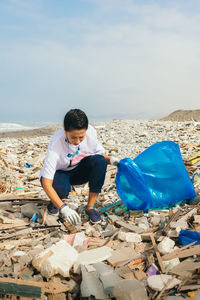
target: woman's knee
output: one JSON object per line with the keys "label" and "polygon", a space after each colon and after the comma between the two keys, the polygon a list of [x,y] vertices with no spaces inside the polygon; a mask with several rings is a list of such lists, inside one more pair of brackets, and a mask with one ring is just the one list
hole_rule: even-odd
{"label": "woman's knee", "polygon": [[71,187],[68,176],[67,176],[62,172],[56,172],[53,180],[53,184],[52,185],[55,190],[60,198],[62,199],[69,195],[70,190],[71,192]]}
{"label": "woman's knee", "polygon": [[58,195],[60,199],[66,198],[68,196],[71,189],[69,189],[61,185],[59,186],[60,185],[56,185],[54,186],[53,184],[53,187]]}
{"label": "woman's knee", "polygon": [[98,155],[93,155],[92,158],[93,158],[93,162],[98,165],[105,168],[107,167],[107,163],[106,158],[102,155],[96,154]]}

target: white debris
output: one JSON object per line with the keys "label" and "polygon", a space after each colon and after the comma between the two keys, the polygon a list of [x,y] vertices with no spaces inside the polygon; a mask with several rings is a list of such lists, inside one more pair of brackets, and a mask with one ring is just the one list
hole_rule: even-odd
{"label": "white debris", "polygon": [[69,270],[78,257],[78,252],[64,240],[61,240],[54,245],[42,252],[33,259],[32,264],[35,268],[41,272],[42,276],[46,277],[47,278],[51,277],[56,274],[60,274],[64,277],[68,277],[69,275]]}
{"label": "white debris", "polygon": [[166,269],[166,272],[169,272],[172,268],[180,263],[180,262],[179,258],[176,258],[172,259],[168,261],[163,261],[163,263]]}
{"label": "white debris", "polygon": [[17,252],[13,253],[13,257],[18,257],[28,254],[26,252],[22,251],[15,251]]}
{"label": "white debris", "polygon": [[89,223],[89,222],[85,223],[84,226],[86,235],[90,236],[94,231],[94,229]]}
{"label": "white debris", "polygon": [[181,229],[178,231],[183,230],[184,230],[188,229],[188,225],[186,221],[184,221],[180,220],[179,222],[179,220],[176,222],[172,222],[171,221],[170,226],[172,229],[176,229],[177,227]]}
{"label": "white debris", "polygon": [[160,253],[164,255],[165,254],[169,253],[172,248],[173,250],[173,248],[175,244],[175,242],[169,238],[167,237],[166,237],[157,245],[159,246],[157,246]]}
{"label": "white debris", "polygon": [[132,242],[136,243],[140,243],[142,240],[141,236],[139,234],[130,232],[119,232],[118,237],[121,241]]}
{"label": "white debris", "polygon": [[[147,278],[147,280],[148,286],[152,289],[156,291],[161,291],[173,277],[170,275],[160,274],[162,275],[154,275]],[[177,285],[181,283],[181,281],[176,278],[174,278],[172,282],[168,285],[166,289],[171,289]]]}
{"label": "white debris", "polygon": [[152,218],[151,216],[150,223],[154,226],[158,226],[160,223],[160,217],[158,216],[153,216]]}
{"label": "white debris", "polygon": [[105,260],[111,256],[112,248],[105,246],[94,249],[84,251],[78,254],[78,257],[74,265],[74,271],[75,273],[79,273],[80,271],[80,266],[81,264],[84,265],[92,264],[104,261]]}

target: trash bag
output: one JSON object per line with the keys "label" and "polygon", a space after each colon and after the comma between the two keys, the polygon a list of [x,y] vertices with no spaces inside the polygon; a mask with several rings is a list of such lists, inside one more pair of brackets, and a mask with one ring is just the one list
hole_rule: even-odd
{"label": "trash bag", "polygon": [[187,199],[193,199],[195,196],[195,191],[182,159],[179,147],[178,145],[171,141],[162,141],[154,144],[139,155],[134,159],[126,158],[121,160],[118,164],[118,169],[115,182],[116,184],[117,192],[119,196],[128,209],[133,210],[142,210],[147,211],[148,209],[152,209],[164,207],[168,207]]}
{"label": "trash bag", "polygon": [[178,240],[179,244],[185,246],[194,242],[193,246],[200,245],[200,233],[195,231],[183,230],[181,230],[179,234],[179,238]]}

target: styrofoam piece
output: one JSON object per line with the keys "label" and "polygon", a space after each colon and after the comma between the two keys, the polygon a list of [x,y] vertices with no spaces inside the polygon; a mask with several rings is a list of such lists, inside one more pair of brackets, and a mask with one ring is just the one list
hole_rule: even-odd
{"label": "styrofoam piece", "polygon": [[69,275],[69,270],[77,259],[78,257],[78,252],[64,240],[61,240],[54,245],[45,250],[38,255],[33,259],[32,264],[35,268],[41,272],[42,276],[46,277],[47,278],[51,277],[56,274],[60,274],[64,277],[68,277]]}

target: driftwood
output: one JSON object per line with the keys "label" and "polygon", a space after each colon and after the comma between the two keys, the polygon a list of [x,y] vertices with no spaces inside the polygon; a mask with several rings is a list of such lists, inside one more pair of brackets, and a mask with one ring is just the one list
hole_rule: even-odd
{"label": "driftwood", "polygon": [[19,199],[24,199],[36,196],[39,194],[36,192],[26,192],[24,193],[6,193],[0,194],[0,201],[14,200]]}
{"label": "driftwood", "polygon": [[[180,258],[184,258],[199,254],[200,254],[200,245],[196,245],[198,246],[193,246],[188,249],[184,248],[184,247],[181,249],[179,249],[175,251],[170,253],[163,256],[162,255],[162,260],[170,260],[177,257]],[[187,246],[184,246],[188,248],[188,244]],[[195,243],[194,241],[193,245]]]}
{"label": "driftwood", "polygon": [[7,234],[7,233],[0,236],[0,240],[4,240],[18,236],[25,235],[27,236],[28,235],[36,234],[40,232],[45,231],[48,229],[54,229],[58,227],[59,226],[47,226],[49,227],[44,226],[44,228],[42,225],[42,228],[36,228],[34,231],[34,227],[22,229],[19,230],[14,232],[15,233]]}
{"label": "driftwood", "polygon": [[178,220],[180,221],[186,221],[191,217],[196,214],[197,214],[197,208],[194,208],[192,209],[187,213]]}
{"label": "driftwood", "polygon": [[21,245],[19,246],[28,245],[32,243],[32,239],[20,239],[18,240],[13,240],[0,243],[0,249],[4,249],[5,247],[9,245],[10,246],[19,247],[17,246]]}
{"label": "driftwood", "polygon": [[181,210],[180,209],[174,214],[173,215],[170,219],[166,226],[165,226],[163,230],[163,234],[165,234],[165,236],[168,232],[169,231],[171,222],[175,222],[178,218],[180,216]]}
{"label": "driftwood", "polygon": [[158,262],[160,266],[162,273],[165,273],[165,268],[163,263],[159,252],[157,248],[157,247],[153,233],[150,233],[150,236],[153,246],[154,249],[158,260]]}

